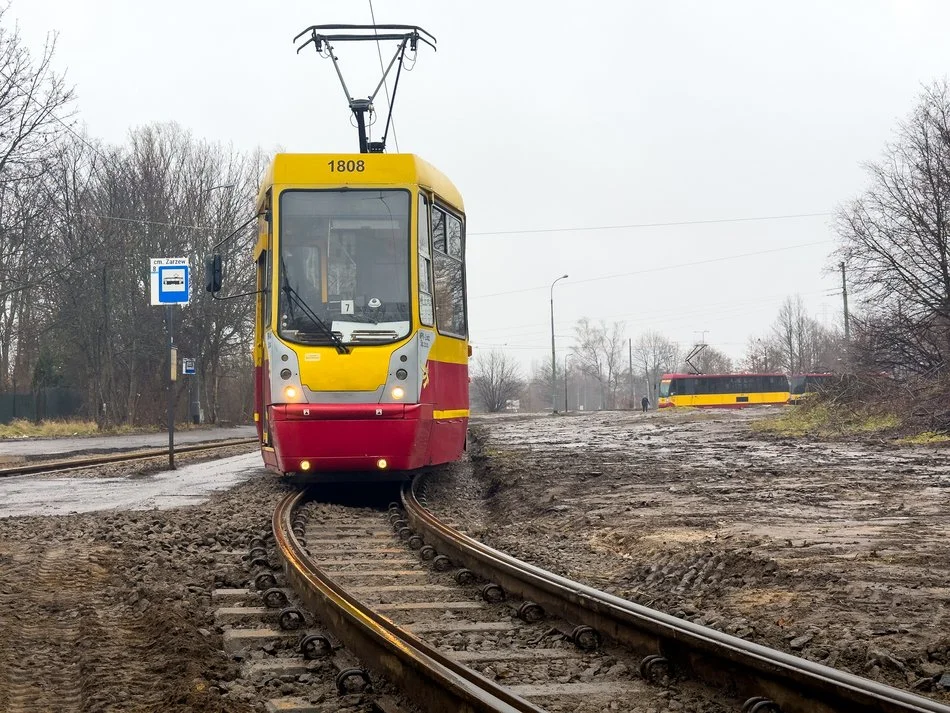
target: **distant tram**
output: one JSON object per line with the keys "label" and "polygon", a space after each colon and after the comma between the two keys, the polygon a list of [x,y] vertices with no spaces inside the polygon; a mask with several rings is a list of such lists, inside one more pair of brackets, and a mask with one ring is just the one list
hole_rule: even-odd
{"label": "distant tram", "polygon": [[760,405],[789,403],[789,379],[782,373],[754,374],[737,374],[665,374],[661,377],[658,404],[658,408],[682,407],[737,408]]}

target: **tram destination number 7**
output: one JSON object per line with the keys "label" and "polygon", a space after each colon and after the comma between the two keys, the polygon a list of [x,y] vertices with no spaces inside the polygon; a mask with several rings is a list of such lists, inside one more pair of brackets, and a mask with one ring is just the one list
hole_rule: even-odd
{"label": "tram destination number 7", "polygon": [[365,168],[365,164],[364,160],[345,160],[344,159],[327,161],[331,172],[364,172]]}

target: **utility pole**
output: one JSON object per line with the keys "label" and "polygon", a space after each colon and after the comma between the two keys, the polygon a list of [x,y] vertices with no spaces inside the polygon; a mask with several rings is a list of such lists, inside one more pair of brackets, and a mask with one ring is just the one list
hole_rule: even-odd
{"label": "utility pole", "polygon": [[552,413],[557,414],[557,389],[556,376],[557,372],[556,365],[555,328],[554,311],[553,290],[556,283],[561,280],[568,278],[568,274],[564,274],[552,282],[550,289],[550,307],[551,329],[551,341],[552,393]]}
{"label": "utility pole", "polygon": [[844,262],[843,261],[839,263],[841,272],[842,284],[843,308],[845,338],[846,342],[850,342],[850,324],[848,302],[845,268]]}
{"label": "utility pole", "polygon": [[628,352],[629,374],[630,385],[629,385],[631,409],[635,409],[635,402],[634,381],[632,367],[632,338],[628,338]]}

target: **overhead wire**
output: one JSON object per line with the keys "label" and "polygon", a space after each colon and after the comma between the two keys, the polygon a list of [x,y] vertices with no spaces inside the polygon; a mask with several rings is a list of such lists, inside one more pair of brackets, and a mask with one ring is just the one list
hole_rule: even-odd
{"label": "overhead wire", "polygon": [[666,227],[672,227],[709,224],[716,224],[795,219],[814,217],[827,217],[835,214],[830,212],[813,212],[781,215],[694,220],[610,225],[598,226],[586,226],[555,228],[529,229],[474,232],[468,232],[467,236],[492,236],[522,234],[533,234],[557,232],[577,232]]}
{"label": "overhead wire", "polygon": [[[646,268],[639,270],[581,279],[575,279],[563,284],[573,285],[619,278],[708,264],[747,257],[786,251],[825,244],[831,242],[830,238],[826,240],[804,243],[765,250],[738,254],[651,268]],[[468,300],[501,296],[548,289],[549,284],[512,290],[470,296]]]}
{"label": "overhead wire", "polygon": [[[641,318],[647,317],[653,320],[662,320],[679,317],[684,314],[693,315],[702,314],[709,310],[720,312],[731,311],[754,304],[763,304],[770,308],[773,302],[787,298],[787,293],[753,297],[753,299],[733,300],[726,300],[718,302],[707,302],[699,309],[684,313],[682,309],[667,307],[656,309],[638,310],[634,312],[627,312],[601,317],[605,320],[621,320],[632,317],[636,322]],[[508,335],[498,333],[513,331],[518,333],[510,335],[517,338],[528,336],[550,336],[550,330],[526,333],[520,330],[537,327],[537,322],[527,324],[490,328],[478,331],[482,334],[491,334],[492,339],[503,339]],[[556,329],[571,328],[575,322],[563,319],[556,322]],[[810,291],[796,293],[802,296],[826,295],[826,290],[819,289]]]}
{"label": "overhead wire", "polygon": [[[383,83],[390,115],[390,121],[393,133],[393,138],[396,148],[396,152],[399,152],[398,140],[393,113],[393,109],[388,88],[388,83],[385,77],[385,71],[379,39],[376,42],[378,56],[381,71],[384,73],[384,78]],[[378,34],[375,29],[376,23],[372,0],[369,0],[369,5],[372,22],[374,26],[374,34],[378,39]]]}
{"label": "overhead wire", "polygon": [[[753,315],[776,308],[774,304],[763,303],[753,307],[746,305],[738,305],[728,308],[721,308],[712,312],[708,309],[704,309],[679,312],[672,316],[658,320],[657,318],[640,320],[634,320],[627,326],[634,326],[639,322],[655,323],[660,320],[664,326],[693,322],[700,317],[711,321],[716,317],[736,317]],[[521,342],[529,342],[533,339],[544,340],[544,344],[540,342],[536,348],[550,350],[550,331],[546,332],[536,332],[507,335],[491,335],[486,338],[497,346],[504,346],[503,342],[507,338],[517,339]],[[576,334],[559,333],[555,330],[555,339],[576,339]],[[480,341],[473,339],[476,344]]]}

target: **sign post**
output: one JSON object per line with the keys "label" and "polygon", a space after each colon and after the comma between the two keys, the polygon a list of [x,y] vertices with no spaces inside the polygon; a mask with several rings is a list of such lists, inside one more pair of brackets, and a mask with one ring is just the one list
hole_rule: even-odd
{"label": "sign post", "polygon": [[151,305],[166,305],[166,319],[168,331],[168,356],[169,374],[167,415],[169,446],[169,469],[175,469],[174,458],[174,413],[175,397],[174,388],[177,377],[177,350],[174,343],[173,320],[174,315],[173,308],[174,304],[188,304],[190,291],[190,270],[187,258],[152,258],[150,262],[150,271]]}

